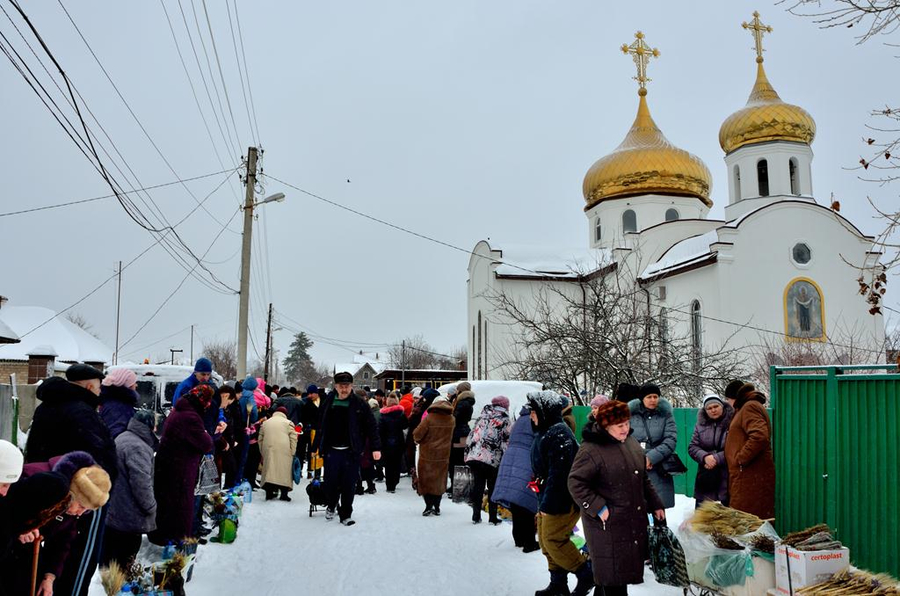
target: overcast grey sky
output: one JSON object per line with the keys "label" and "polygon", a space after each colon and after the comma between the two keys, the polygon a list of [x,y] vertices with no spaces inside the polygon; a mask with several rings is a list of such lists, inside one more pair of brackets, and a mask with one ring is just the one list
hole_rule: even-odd
{"label": "overcast grey sky", "polygon": [[[581,185],[589,165],[618,145],[634,118],[637,102],[633,63],[618,50],[639,28],[663,55],[651,65],[649,102],[653,116],[670,141],[704,159],[714,176],[712,217],[722,217],[728,191],[717,129],[727,116],[744,105],[755,76],[753,38],[739,26],[757,8],[775,31],[765,39],[767,74],[783,100],[803,106],[817,120],[813,188],[820,203],[839,198],[843,212],[866,233],[879,229],[865,196],[896,206],[899,187],[878,188],[847,169],[858,161],[870,109],[896,100],[900,85],[894,53],[879,38],[857,47],[851,29],[822,30],[771,2],[720,1],[615,3],[584,1],[326,2],[237,1],[266,173],[334,201],[469,250],[481,238],[547,245],[580,246],[587,242]],[[347,213],[269,179],[265,193],[286,192],[288,200],[261,208],[256,233],[251,321],[257,350],[263,351],[267,302],[298,324],[347,346],[315,344],[317,361],[345,361],[357,342],[384,344],[419,333],[441,351],[465,344],[467,255]],[[182,178],[222,171],[199,113],[160,2],[62,1],[144,127]],[[111,275],[118,260],[130,261],[154,241],[112,198],[85,204],[0,219],[3,282],[0,292],[15,304],[64,309]],[[107,186],[4,57],[0,62],[4,190],[1,212],[110,194]],[[144,186],[168,182],[175,178],[133,120],[57,2],[23,3],[39,32]],[[216,293],[190,278],[158,314],[121,352],[134,360],[189,348],[189,326],[195,323],[198,341],[236,336],[237,297]],[[207,3],[238,139],[223,141],[195,62],[177,0],[164,0],[217,149],[228,168],[236,165],[252,140],[224,1]],[[186,275],[158,246],[133,264],[123,275],[122,340],[130,339]],[[240,215],[208,253],[209,267],[227,285],[238,288]],[[110,346],[114,343],[116,284],[112,281],[76,308]],[[202,255],[222,227],[200,209],[177,229],[195,252]],[[179,185],[151,191],[152,198],[170,221],[177,221],[197,205]],[[235,176],[205,203],[218,221],[234,216],[243,190]],[[181,0],[208,84],[210,77],[188,0]],[[7,19],[0,15],[0,29],[36,68],[37,64]],[[188,183],[201,200],[224,179],[224,175]],[[216,80],[218,73],[200,0],[194,0]],[[219,120],[232,121],[227,107],[220,113],[213,87],[209,89]],[[286,350],[292,332],[276,332],[276,346]]]}

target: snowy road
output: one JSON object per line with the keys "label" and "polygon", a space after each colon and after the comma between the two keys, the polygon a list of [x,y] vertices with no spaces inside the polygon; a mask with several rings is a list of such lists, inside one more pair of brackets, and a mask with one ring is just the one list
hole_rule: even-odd
{"label": "snowy road", "polygon": [[[323,510],[309,518],[305,482],[292,493],[294,502],[263,501],[261,491],[254,492],[254,501],[246,506],[236,542],[228,546],[211,543],[200,548],[193,579],[185,588],[189,596],[220,596],[224,594],[263,595],[328,595],[377,596],[395,594],[410,596],[527,596],[548,584],[546,561],[540,551],[526,554],[513,546],[509,522],[496,527],[487,524],[471,525],[469,507],[443,500],[441,517],[422,518],[423,501],[410,488],[409,478],[403,478],[396,494],[386,494],[381,483],[377,494],[356,497],[354,515],[357,525],[342,527],[337,520],[326,522]],[[648,568],[643,585],[630,587],[629,594],[652,595],[682,594],[681,590],[656,584]],[[669,511],[672,526],[693,501],[679,496],[675,508]],[[91,596],[101,596],[96,577]],[[574,586],[574,576],[570,576],[570,586]]]}

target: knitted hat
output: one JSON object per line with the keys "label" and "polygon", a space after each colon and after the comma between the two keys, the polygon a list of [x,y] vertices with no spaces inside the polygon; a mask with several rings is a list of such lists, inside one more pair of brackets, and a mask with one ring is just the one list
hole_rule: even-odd
{"label": "knitted hat", "polygon": [[655,384],[651,383],[646,383],[640,387],[640,399],[643,400],[646,396],[654,394],[658,396],[662,393],[661,392],[659,386]]}
{"label": "knitted hat", "polygon": [[722,399],[718,395],[714,394],[710,394],[703,397],[702,407],[705,409],[709,403],[717,403],[724,407],[724,403]]}
{"label": "knitted hat", "polygon": [[309,384],[306,390],[306,394],[311,394],[318,393],[318,387],[314,384]]}
{"label": "knitted hat", "polygon": [[137,378],[135,372],[126,368],[117,368],[110,371],[102,381],[102,385],[107,386],[131,387],[136,384]]}
{"label": "knitted hat", "polygon": [[491,402],[493,406],[498,406],[507,410],[509,410],[510,404],[509,399],[506,397],[501,395],[493,398]]}
{"label": "knitted hat", "polygon": [[108,473],[97,465],[78,470],[72,478],[69,490],[80,504],[86,508],[92,510],[100,508],[108,501],[111,482]]}
{"label": "knitted hat", "polygon": [[460,393],[464,391],[471,391],[471,385],[468,381],[464,381],[459,383],[456,386],[456,390],[459,394]]}
{"label": "knitted hat", "polygon": [[204,357],[200,357],[196,362],[194,368],[194,372],[207,373],[211,373],[213,369],[213,364],[210,359]]}
{"label": "knitted hat", "polygon": [[739,389],[744,386],[745,382],[741,380],[732,380],[726,387],[724,394],[725,397],[731,399],[737,399],[737,394]]}
{"label": "knitted hat", "polygon": [[0,440],[0,483],[6,483],[11,484],[16,482],[20,477],[23,467],[23,454],[16,446],[9,442],[4,440]]}
{"label": "knitted hat", "polygon": [[618,401],[608,401],[601,405],[595,415],[595,421],[603,428],[613,425],[622,423],[631,419],[631,412],[629,407],[626,403]]}
{"label": "knitted hat", "polygon": [[287,410],[284,406],[280,406],[274,411],[277,413],[281,413],[285,415],[287,415]]}
{"label": "knitted hat", "polygon": [[598,407],[609,401],[608,397],[602,394],[598,394],[592,399],[590,403],[590,407],[595,408],[593,407]]}

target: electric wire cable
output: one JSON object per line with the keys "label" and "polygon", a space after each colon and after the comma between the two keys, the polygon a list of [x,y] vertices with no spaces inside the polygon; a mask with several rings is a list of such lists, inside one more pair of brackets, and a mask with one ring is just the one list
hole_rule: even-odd
{"label": "electric wire cable", "polygon": [[237,0],[233,0],[234,8],[235,21],[237,25],[238,37],[240,44],[240,48],[244,70],[246,76],[248,93],[250,101],[250,107],[255,128],[255,133],[254,137],[257,141],[258,146],[260,137],[258,122],[252,91],[252,85],[250,79],[250,72],[247,66],[247,63],[241,26],[238,10]]}

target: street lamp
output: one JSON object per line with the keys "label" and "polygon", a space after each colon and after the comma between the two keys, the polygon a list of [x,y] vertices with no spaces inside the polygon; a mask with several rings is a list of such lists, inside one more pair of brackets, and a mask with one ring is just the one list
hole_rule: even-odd
{"label": "street lamp", "polygon": [[254,202],[254,191],[256,175],[257,148],[251,147],[248,152],[248,175],[246,183],[246,196],[243,208],[244,213],[240,285],[237,358],[237,376],[240,381],[246,376],[247,348],[248,336],[250,268],[253,210],[257,206],[273,202],[282,202],[285,198],[284,192],[275,193],[258,202]]}

